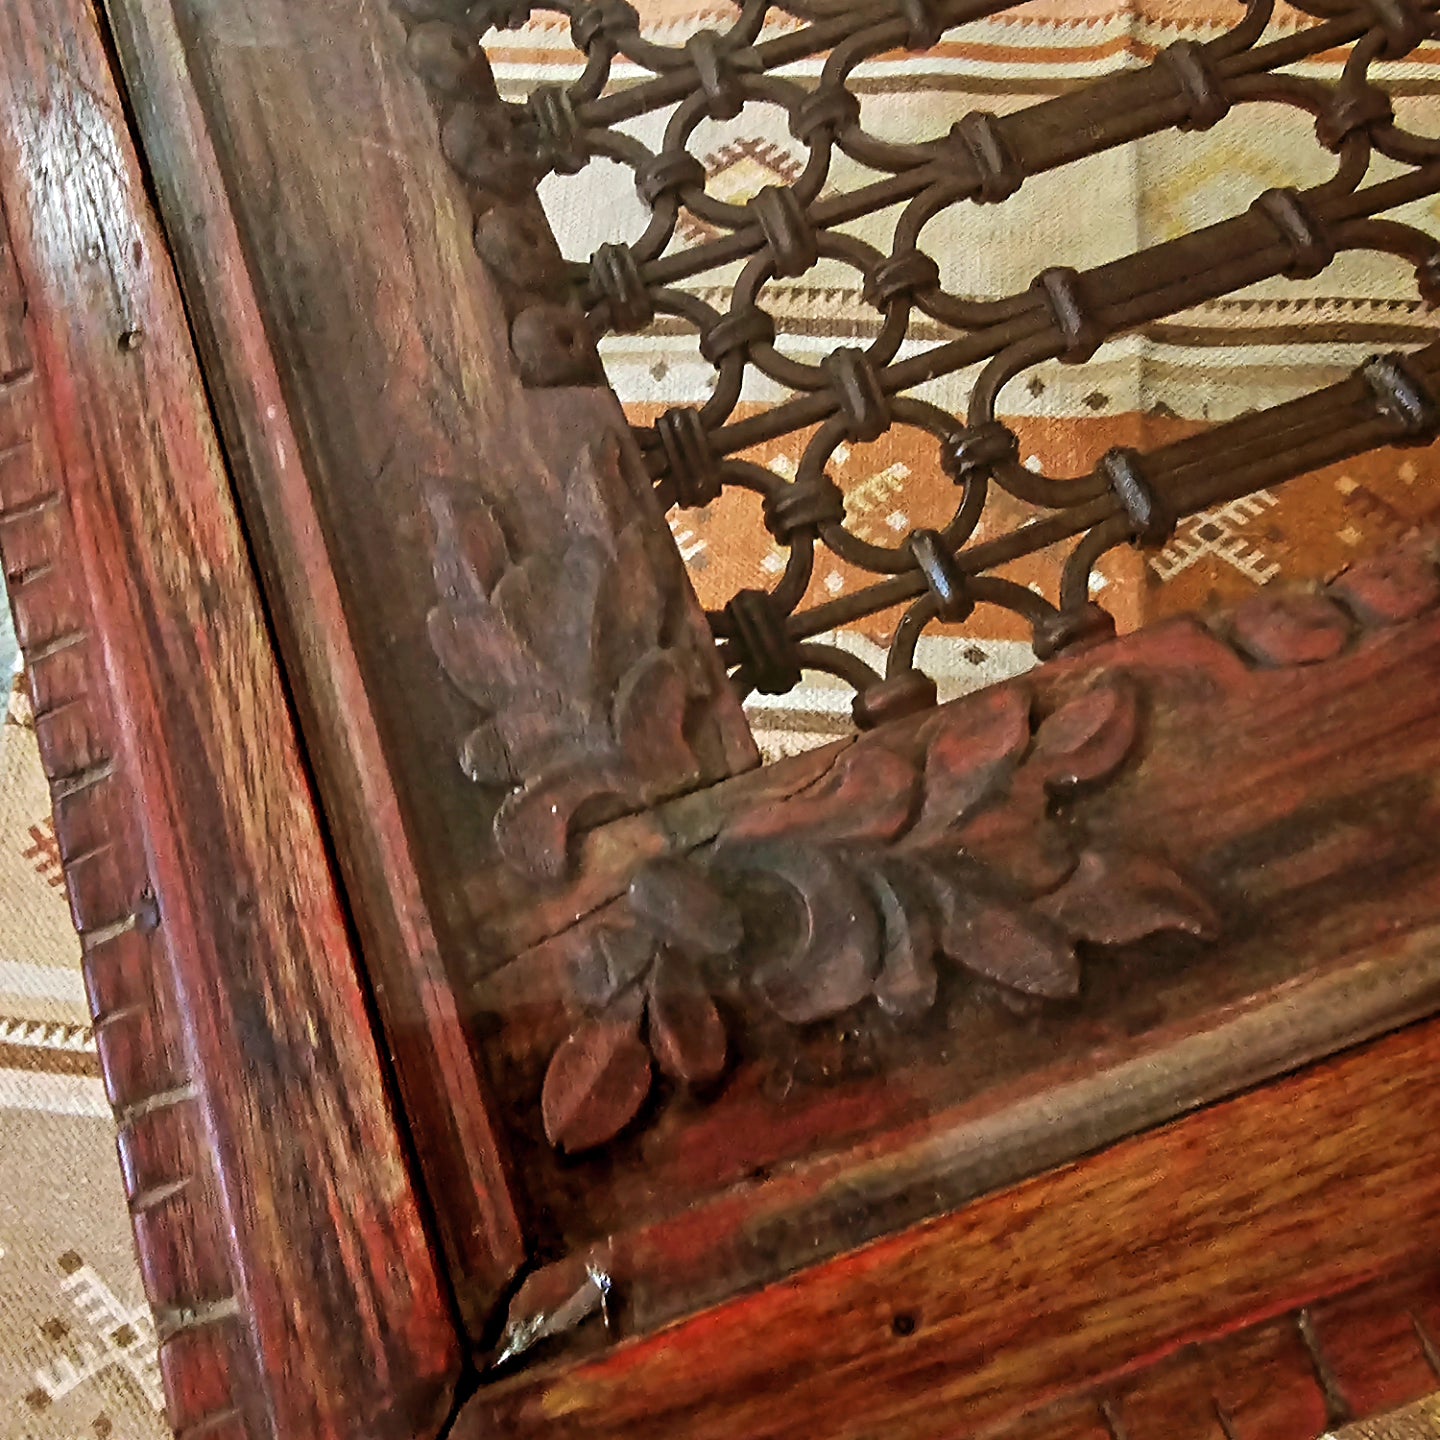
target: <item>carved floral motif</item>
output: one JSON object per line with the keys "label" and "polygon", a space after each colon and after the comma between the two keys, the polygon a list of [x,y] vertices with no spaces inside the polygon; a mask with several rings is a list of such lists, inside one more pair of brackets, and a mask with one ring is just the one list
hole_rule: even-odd
{"label": "carved floral motif", "polygon": [[549,519],[532,523],[533,535],[512,535],[488,503],[473,492],[439,488],[429,497],[435,534],[435,573],[442,600],[429,612],[430,641],[447,675],[483,714],[461,747],[461,766],[472,780],[504,794],[493,824],[500,853],[515,869],[540,880],[557,880],[568,872],[568,839],[578,816],[593,820],[640,805],[695,781],[701,769],[685,733],[689,702],[708,693],[709,681],[693,648],[674,641],[671,618],[681,585],[673,567],[657,567],[645,556],[645,517],[629,502],[619,479],[617,440],[610,435],[584,448]]}
{"label": "carved floral motif", "polygon": [[655,1067],[677,1082],[700,1086],[717,1082],[726,1066],[727,1038],[716,995],[750,996],[796,1027],[826,1019],[871,1000],[894,1017],[918,1017],[935,1006],[943,969],[993,987],[1021,1005],[1073,997],[1082,982],[1077,942],[1120,946],[1166,930],[1213,938],[1219,922],[1208,901],[1160,857],[1090,843],[1075,815],[1061,815],[1068,795],[1114,776],[1135,747],[1140,697],[1126,674],[1104,672],[1092,686],[1033,725],[1031,696],[1021,685],[997,689],[938,712],[904,751],[877,734],[843,751],[824,777],[805,791],[737,819],[699,856],[651,861],[632,877],[622,916],[593,928],[575,960],[574,987],[588,1014],[550,1060],[541,1096],[545,1130],[552,1143],[573,1153],[604,1144],[634,1119],[652,1088]]}

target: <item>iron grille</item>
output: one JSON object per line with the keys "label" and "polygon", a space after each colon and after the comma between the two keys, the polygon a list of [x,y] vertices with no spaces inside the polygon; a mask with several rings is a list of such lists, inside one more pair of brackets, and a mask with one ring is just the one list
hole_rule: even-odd
{"label": "iron grille", "polygon": [[[901,144],[869,131],[852,80],[857,68],[892,51],[926,51],[949,29],[1011,8],[997,0],[873,0],[869,3],[743,1],[730,24],[666,45],[648,37],[627,0],[553,0],[548,7],[484,0],[458,16],[439,0],[409,0],[413,18],[444,24],[447,44],[481,47],[496,27],[522,25],[540,8],[562,12],[585,67],[573,84],[539,83],[520,104],[485,102],[486,186],[515,193],[604,157],[627,166],[650,215],[643,235],[568,265],[568,282],[595,335],[643,331],[661,322],[687,326],[716,377],[707,398],[670,409],[637,432],[663,505],[705,507],[736,486],[762,498],[764,524],[787,558],[771,589],[743,589],[710,615],[722,654],[740,692],[787,693],[813,668],[855,687],[854,717],[864,727],[935,703],[935,682],[915,668],[917,640],[929,627],[962,625],[978,605],[998,605],[1023,618],[1040,657],[1114,630],[1110,616],[1090,598],[1093,567],[1114,546],[1163,546],[1179,520],[1366,449],[1433,438],[1440,349],[1375,356],[1343,384],[1147,451],[1113,447],[1087,473],[1061,477],[1029,469],[996,406],[1003,389],[1046,361],[1083,365],[1104,342],[1270,277],[1313,278],[1344,250],[1386,251],[1414,263],[1417,293],[1428,306],[1440,298],[1440,248],[1425,231],[1382,215],[1440,190],[1440,141],[1403,128],[1375,71],[1435,36],[1435,5],[1417,0],[1297,0],[1307,24],[1276,27],[1272,0],[1251,0],[1230,30],[1203,43],[1181,39],[1144,64],[1003,115],[973,109],[931,141]],[[924,237],[934,219],[955,205],[1002,205],[1031,178],[1167,130],[1202,131],[1248,104],[1282,104],[1307,113],[1334,170],[1320,185],[1267,189],[1246,212],[1084,270],[1054,265],[1016,294],[980,299],[948,287]],[[877,441],[897,425],[926,431],[955,493],[948,520],[881,544],[855,533],[829,463],[840,445]],[[806,158],[789,184],[767,185],[742,205],[712,194],[690,141],[703,121],[731,119],[751,102],[780,107]],[[765,287],[803,275],[823,261],[844,265],[878,319],[869,344],[839,346],[813,364],[784,351]],[[851,651],[816,637],[899,606],[883,674]],[[996,573],[1022,555],[1069,546],[1054,598]],[[812,581],[822,547],[868,578],[843,596],[814,599]],[[952,413],[915,393],[930,381],[980,366],[965,414]],[[1001,535],[978,535],[987,504],[999,492],[1031,509],[1026,522]],[[806,438],[793,476],[755,461],[755,446],[796,434]],[[888,254],[844,227],[881,211],[896,216]],[[786,397],[752,414],[738,406],[748,376],[764,377]],[[452,157],[476,123],[462,95],[446,112]],[[1341,50],[1347,54],[1338,79],[1324,83],[1295,69]],[[847,189],[831,183],[837,154],[863,167],[868,179]],[[626,123],[664,114],[663,144],[647,147]],[[713,304],[695,285],[739,268],[725,304]],[[918,350],[905,344],[920,322],[938,339]],[[701,239],[676,243],[683,218],[700,222]]]}

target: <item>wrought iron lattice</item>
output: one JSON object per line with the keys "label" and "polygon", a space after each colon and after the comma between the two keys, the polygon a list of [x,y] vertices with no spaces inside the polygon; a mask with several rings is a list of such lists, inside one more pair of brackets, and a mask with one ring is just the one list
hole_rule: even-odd
{"label": "wrought iron lattice", "polygon": [[[1044,361],[1082,365],[1108,340],[1269,277],[1314,278],[1343,250],[1385,251],[1411,261],[1424,303],[1440,301],[1440,247],[1431,235],[1382,214],[1440,190],[1440,142],[1397,125],[1392,98],[1371,73],[1436,36],[1435,0],[1296,0],[1307,25],[1275,28],[1271,0],[1249,0],[1233,29],[1204,43],[1179,40],[1142,65],[1003,115],[973,110],[931,141],[897,144],[867,130],[851,79],[859,65],[892,51],[933,48],[947,29],[1009,9],[1003,0],[743,0],[732,23],[671,46],[651,40],[626,0],[553,0],[546,6],[487,0],[466,9],[437,0],[408,0],[417,63],[441,95],[447,153],[473,189],[486,254],[485,213],[497,198],[515,200],[551,172],[575,173],[599,156],[627,165],[651,218],[633,244],[606,244],[564,273],[593,334],[643,331],[662,316],[691,327],[716,379],[704,402],[670,409],[638,434],[664,505],[707,506],[729,486],[759,493],[766,527],[789,557],[772,590],[744,589],[710,618],[739,690],[783,694],[814,668],[854,685],[856,721],[868,726],[935,702],[935,683],[915,668],[917,639],[929,626],[961,624],[979,603],[1002,606],[1025,618],[1041,657],[1114,628],[1089,591],[1099,557],[1118,545],[1162,546],[1179,519],[1380,444],[1429,441],[1436,431],[1440,348],[1376,357],[1341,385],[1146,452],[1113,448],[1085,475],[1053,477],[1022,465],[1016,435],[996,414],[1002,389]],[[1086,270],[1045,268],[1024,291],[989,300],[952,292],[924,245],[927,226],[957,204],[1001,205],[1032,177],[1167,130],[1200,131],[1255,103],[1293,106],[1313,117],[1316,142],[1334,157],[1333,174],[1318,186],[1266,190],[1246,212]],[[828,465],[841,444],[874,441],[898,425],[928,432],[956,492],[949,520],[882,545],[856,534]],[[703,121],[731,119],[751,102],[780,107],[808,157],[793,180],[734,205],[711,192],[690,141]],[[824,260],[848,266],[878,322],[872,339],[808,363],[781,350],[765,286],[803,275]],[[521,25],[540,8],[566,15],[585,70],[571,85],[538,84],[523,104],[505,104],[468,69],[494,27]],[[901,605],[883,677],[852,652],[814,638]],[[1070,544],[1054,601],[995,572],[1021,556]],[[807,604],[819,547],[871,577],[862,589]],[[913,393],[929,382],[980,364],[966,413],[955,415]],[[979,539],[981,516],[996,489],[1040,512],[1013,533]],[[780,436],[809,434],[793,478],[757,463],[745,453]],[[897,215],[889,254],[844,231],[845,225],[883,211]],[[773,381],[789,397],[754,414],[736,413],[748,375]],[[695,293],[692,282],[740,265],[723,311]],[[1334,84],[1294,73],[1294,66],[1344,49],[1349,54]],[[621,126],[665,113],[663,145],[653,150]],[[874,176],[846,191],[829,183],[837,154]],[[943,329],[941,342],[902,354],[917,317]],[[710,238],[677,246],[677,227],[685,214],[703,222]],[[780,71],[819,60],[818,82]],[[515,341],[544,351],[520,320]],[[620,61],[645,78],[617,80]]]}

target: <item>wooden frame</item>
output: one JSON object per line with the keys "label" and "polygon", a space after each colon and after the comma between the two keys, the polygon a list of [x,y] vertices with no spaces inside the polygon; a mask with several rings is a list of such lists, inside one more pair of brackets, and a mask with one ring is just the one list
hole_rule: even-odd
{"label": "wooden frame", "polygon": [[[0,543],[25,653],[148,1292],[157,1309],[172,1418],[182,1436],[521,1434],[776,1434],[802,1421],[821,1434],[1182,1434],[1307,1434],[1436,1385],[1436,1237],[1436,873],[1440,577],[1423,546],[1310,592],[1060,660],[1029,681],[882,730],[840,750],[760,771],[614,401],[566,319],[529,200],[470,248],[465,195],[413,67],[448,74],[394,15],[358,1],[110,0],[106,29],[80,0],[16,8],[0,29],[0,187],[5,219]],[[838,913],[826,845],[868,843],[883,878],[933,814],[1005,878],[1001,908],[896,879],[884,894],[908,921],[912,952],[772,975],[781,1018],[828,1019],[856,984],[896,1011],[932,1006],[940,931],[964,929],[985,979],[1040,997],[1077,988],[1074,944],[1168,937],[1145,955],[1167,978],[1137,987],[1135,957],[1097,961],[1082,1003],[987,1050],[980,1070],[904,1039],[876,1053],[906,1103],[855,1077],[789,1111],[762,1090],[770,1037],[715,1036],[722,1012],[676,965],[735,953],[719,870],[776,871],[822,915]],[[475,724],[496,660],[485,644],[486,565],[515,569],[576,532],[601,556],[593,595],[541,591],[536,605],[581,607],[585,643],[555,660],[580,672],[614,573],[642,577],[663,629],[592,666],[604,702],[568,728],[561,766]],[[1308,401],[1338,415],[1333,454],[1434,432],[1435,348]],[[585,1005],[565,977],[640,934],[644,975]],[[1204,811],[1209,730],[1270,789]],[[452,778],[500,745],[515,791],[488,814]],[[1025,882],[1078,834],[1073,883]],[[979,1048],[995,1027],[986,1008],[952,1012],[952,1031]],[[795,1063],[824,1068],[834,1038],[806,1036]],[[530,238],[542,249],[534,283],[514,280]],[[1165,838],[1196,813],[1186,865]],[[1316,738],[1267,764],[1303,720]],[[641,687],[668,700],[645,711],[619,701]],[[823,931],[805,961],[850,942]],[[1368,894],[1336,892],[1362,866]]]}
{"label": "wooden frame", "polygon": [[[349,1435],[357,1408],[375,1433],[412,1434],[445,1418],[457,1373],[457,1347],[369,1022],[355,951],[339,904],[164,241],[149,206],[94,15],[76,5],[64,17],[7,11],[0,99],[5,210],[4,556],[85,966],[103,1071],[120,1125],[120,1148],[146,1289],[156,1310],[171,1419],[180,1433]],[[85,156],[81,183],[65,156]]]}

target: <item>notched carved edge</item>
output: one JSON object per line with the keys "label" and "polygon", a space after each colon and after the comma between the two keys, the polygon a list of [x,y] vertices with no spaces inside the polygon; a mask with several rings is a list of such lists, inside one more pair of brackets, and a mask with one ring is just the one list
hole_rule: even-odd
{"label": "notched carved edge", "polygon": [[254,1364],[201,1097],[187,1049],[173,985],[161,902],[151,885],[135,798],[117,757],[115,727],[68,506],[40,454],[44,409],[25,331],[23,298],[0,234],[0,340],[10,369],[0,390],[0,546],[17,636],[26,661],[42,765],[48,780],[71,912],[81,942],[83,970],[104,1083],[118,1123],[117,1145],[142,1278],[156,1320],[160,1367],[170,1421],[177,1433],[260,1439],[267,1433],[245,1408]]}
{"label": "notched carved edge", "polygon": [[[1101,656],[1083,685],[1042,717],[1036,711],[1033,676],[943,706],[919,726],[880,728],[841,750],[821,777],[796,794],[730,815],[716,839],[690,853],[647,860],[636,869],[619,904],[570,938],[571,990],[584,1016],[549,1060],[540,1099],[545,1135],[555,1147],[577,1154],[607,1144],[640,1114],[659,1070],[676,1083],[711,1094],[728,1067],[725,1014],[757,1002],[790,1025],[805,1026],[873,1002],[897,1020],[914,1020],[934,1008],[944,972],[984,986],[1020,1014],[1079,993],[1084,945],[1121,948],[1170,931],[1213,942],[1222,930],[1216,906],[1167,858],[1092,839],[1086,832],[1084,797],[1142,758],[1147,679]],[[1413,545],[1350,568],[1327,587],[1264,592],[1214,624],[1212,634],[1254,667],[1292,667],[1333,661],[1372,630],[1417,618],[1440,603],[1440,575],[1429,550]]]}
{"label": "notched carved edge", "polygon": [[606,384],[592,332],[570,284],[569,271],[541,207],[535,188],[549,168],[541,127],[531,110],[500,98],[480,38],[491,26],[480,5],[467,18],[464,7],[438,0],[391,0],[406,30],[408,61],[424,83],[438,119],[440,146],[448,165],[463,184],[474,221],[473,244],[493,280],[506,315],[510,345],[522,384],[537,387],[574,385],[601,386]]}

